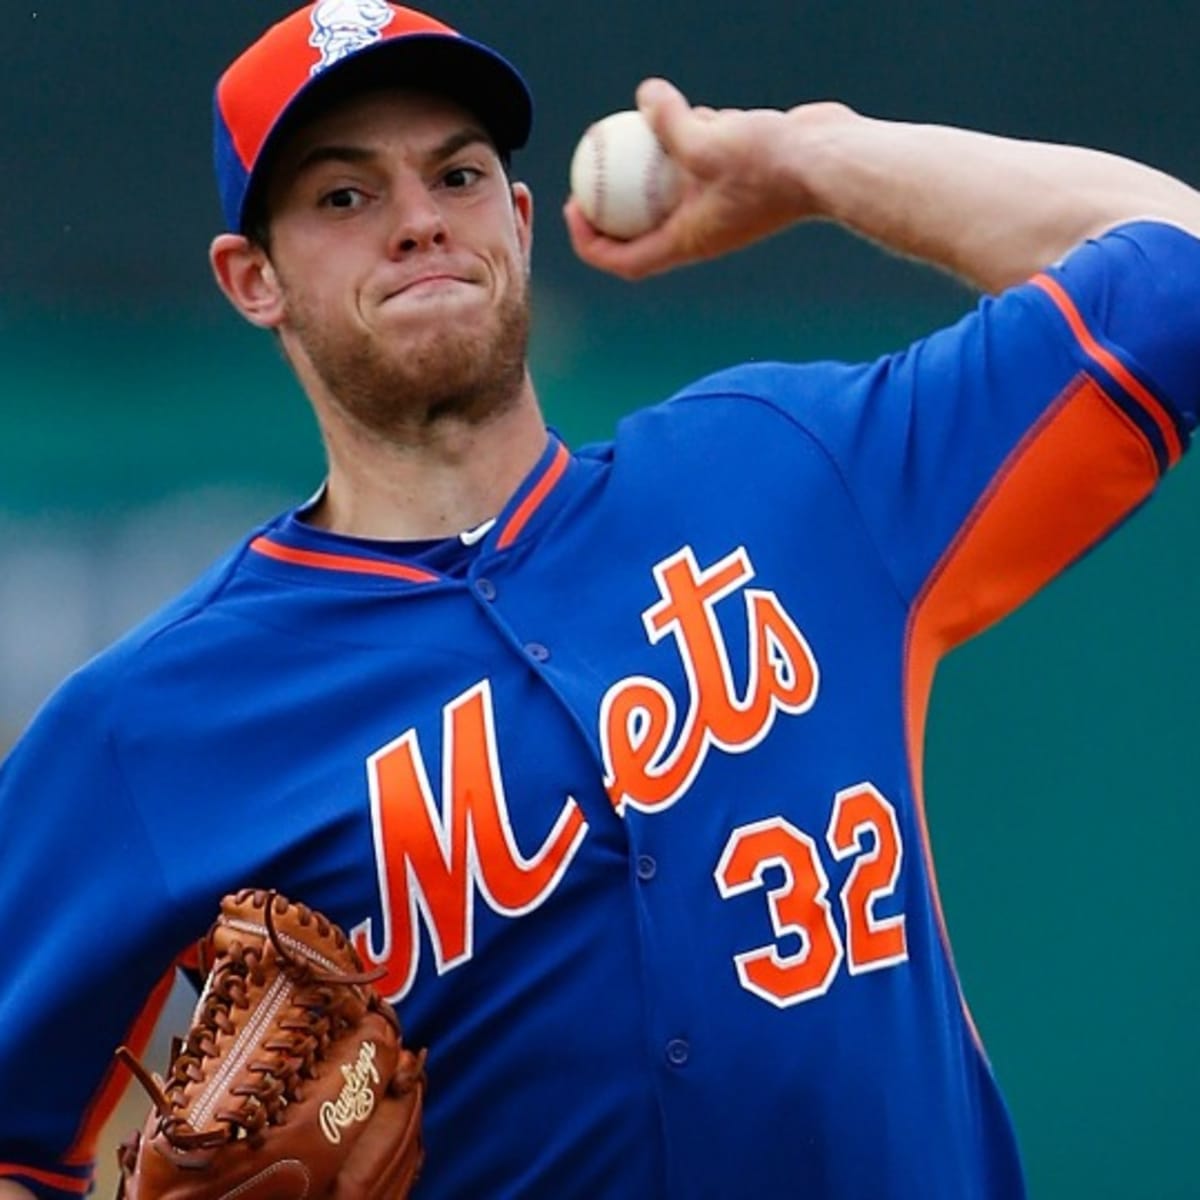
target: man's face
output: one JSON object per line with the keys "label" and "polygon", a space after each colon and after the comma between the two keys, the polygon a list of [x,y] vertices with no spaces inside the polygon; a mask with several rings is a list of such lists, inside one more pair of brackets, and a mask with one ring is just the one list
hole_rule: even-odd
{"label": "man's face", "polygon": [[528,276],[532,205],[527,188],[510,185],[497,153],[476,118],[449,100],[422,92],[384,91],[353,97],[298,130],[284,147],[273,171],[266,198],[270,219],[270,258],[285,300],[278,331],[300,375],[318,379],[329,399],[369,431],[387,437],[451,414],[478,420],[516,400],[523,383],[529,320]]}

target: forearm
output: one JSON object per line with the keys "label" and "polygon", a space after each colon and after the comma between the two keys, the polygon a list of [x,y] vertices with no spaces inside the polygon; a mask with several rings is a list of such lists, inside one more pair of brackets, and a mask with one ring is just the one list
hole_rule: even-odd
{"label": "forearm", "polygon": [[1142,218],[1162,220],[1200,236],[1200,194],[1180,181],[1140,163],[1095,150],[1012,139],[943,126],[910,124],[865,117],[838,103],[812,103],[788,110],[696,110],[666,80],[646,80],[638,91],[639,107],[685,177],[682,201],[659,227],[627,243],[604,237],[590,227],[574,200],[565,208],[568,227],[576,252],[592,265],[633,280],[732,252],[804,220],[829,219],[895,252],[934,264],[987,291],[1001,291],[1057,261],[1078,243],[1125,222]]}
{"label": "forearm", "polygon": [[35,1200],[33,1193],[24,1187],[9,1180],[0,1180],[0,1200]]}
{"label": "forearm", "polygon": [[898,253],[937,265],[988,291],[1000,291],[1056,261],[1079,242],[1133,218],[1161,219],[1200,235],[1200,194],[1179,181],[1145,165],[1096,150],[1010,139],[948,127],[897,123],[863,117],[839,105],[799,107],[787,115],[794,135],[786,140],[781,162],[782,184],[804,194],[812,215],[826,217]]}

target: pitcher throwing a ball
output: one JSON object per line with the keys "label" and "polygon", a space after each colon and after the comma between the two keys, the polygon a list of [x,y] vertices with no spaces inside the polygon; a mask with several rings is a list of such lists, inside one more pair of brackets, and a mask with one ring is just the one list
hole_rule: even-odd
{"label": "pitcher throwing a ball", "polygon": [[1011,1200],[1024,1194],[1011,1123],[956,983],[934,881],[920,788],[924,718],[938,658],[1034,594],[1141,505],[1183,453],[1200,409],[1200,195],[1149,167],[1094,151],[866,118],[835,102],[756,112],[696,109],[665,80],[646,81],[636,97],[642,118],[678,171],[679,193],[644,234],[605,236],[573,199],[564,214],[579,256],[628,280],[726,254],[806,220],[832,220],[886,248],[956,273],[984,294],[959,323],[871,364],[737,365],[623,421],[610,445],[574,451],[546,429],[526,361],[534,200],[513,162],[532,128],[526,84],[505,58],[427,16],[387,4],[345,3],[305,7],[269,30],[224,73],[217,89],[217,168],[226,226],[210,247],[215,281],[242,317],[277,336],[316,413],[329,461],[318,496],[254,530],[177,601],[67,681],[23,737],[0,774],[0,936],[9,966],[0,978],[0,1196],[70,1197],[86,1191],[95,1136],[126,1080],[113,1051],[138,1042],[177,960],[207,929],[220,897],[247,888],[276,891],[336,922],[414,1046],[426,1047],[425,1163],[416,1194],[427,1197],[820,1197],[824,1200]]}

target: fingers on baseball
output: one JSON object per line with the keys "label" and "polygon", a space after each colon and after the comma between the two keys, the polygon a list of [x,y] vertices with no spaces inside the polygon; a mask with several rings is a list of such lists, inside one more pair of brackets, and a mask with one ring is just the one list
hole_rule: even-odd
{"label": "fingers on baseball", "polygon": [[669,156],[685,167],[701,161],[707,144],[705,127],[716,113],[710,108],[693,108],[681,91],[667,80],[653,78],[643,81],[637,91],[637,104]]}
{"label": "fingers on baseball", "polygon": [[670,217],[667,224],[637,238],[627,241],[610,238],[593,230],[580,213],[577,218],[584,228],[578,230],[573,218],[568,217],[568,224],[574,249],[580,258],[591,266],[629,281],[636,281],[667,270],[685,261],[675,247],[674,240],[668,230]]}
{"label": "fingers on baseball", "polygon": [[571,196],[564,205],[563,214],[570,242],[576,254],[586,262],[592,265],[601,265],[595,261],[595,252],[597,247],[610,240],[603,235],[590,224],[577,201]]}

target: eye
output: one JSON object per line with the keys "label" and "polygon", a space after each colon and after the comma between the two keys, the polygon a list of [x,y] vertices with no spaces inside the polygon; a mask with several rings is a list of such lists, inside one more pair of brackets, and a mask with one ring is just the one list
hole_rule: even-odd
{"label": "eye", "polygon": [[353,210],[361,207],[365,200],[365,194],[360,190],[353,187],[338,187],[322,195],[320,202],[321,207],[339,210]]}
{"label": "eye", "polygon": [[483,178],[484,172],[474,167],[466,166],[456,166],[447,171],[443,176],[443,185],[451,189],[461,189],[467,187]]}

